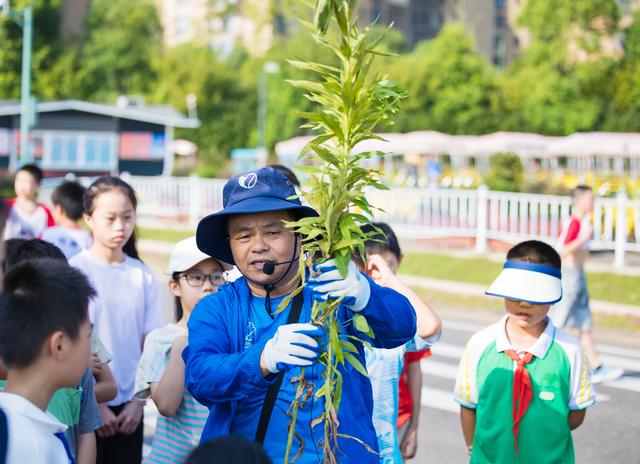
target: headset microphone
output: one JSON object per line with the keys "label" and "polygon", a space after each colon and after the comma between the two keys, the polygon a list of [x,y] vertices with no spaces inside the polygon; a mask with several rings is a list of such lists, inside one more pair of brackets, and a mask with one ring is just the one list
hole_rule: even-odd
{"label": "headset microphone", "polygon": [[276,282],[264,285],[265,291],[265,308],[269,316],[274,320],[274,315],[272,311],[270,294],[274,290],[275,286],[285,278],[294,262],[299,260],[299,256],[297,259],[295,256],[297,249],[298,234],[295,234],[295,242],[293,252],[292,260],[281,262],[270,261],[264,261],[262,271],[267,275],[271,275],[275,272],[275,268],[277,265],[290,264],[285,272]]}
{"label": "headset microphone", "polygon": [[271,275],[275,272],[275,267],[277,263],[273,261],[267,261],[265,262],[264,262],[262,270],[264,274]]}
{"label": "headset microphone", "polygon": [[281,262],[269,261],[265,261],[263,265],[262,272],[268,275],[272,275],[275,271],[276,266],[282,265],[285,264],[290,264],[298,260],[300,258],[297,258],[292,260]]}

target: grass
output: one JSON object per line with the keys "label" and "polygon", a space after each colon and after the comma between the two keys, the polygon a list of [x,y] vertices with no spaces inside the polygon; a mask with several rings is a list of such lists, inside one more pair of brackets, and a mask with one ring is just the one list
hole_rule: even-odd
{"label": "grass", "polygon": [[[449,307],[469,311],[477,311],[492,312],[496,314],[496,321],[504,314],[504,310],[501,299],[481,296],[474,296],[458,295],[446,292],[436,291],[429,289],[414,287],[413,290],[425,301],[435,308],[445,308]],[[599,313],[593,313],[595,326],[636,334],[640,334],[640,320],[637,316]]]}
{"label": "grass", "polygon": [[[502,265],[488,259],[476,257],[468,258],[452,257],[434,253],[407,253],[399,271],[404,274],[476,284],[489,285],[501,270]],[[640,277],[621,275],[610,273],[592,272],[587,274],[590,297],[594,299],[629,305],[640,306]]]}
{"label": "grass", "polygon": [[189,237],[195,235],[195,230],[185,230],[163,229],[138,228],[139,238],[143,239],[160,241],[164,242],[175,243],[181,240]]}
{"label": "grass", "polygon": [[[499,263],[482,257],[463,258],[434,253],[422,253],[410,252],[405,254],[400,273],[424,277],[485,285],[489,285],[498,274],[503,266]],[[640,277],[594,272],[586,274],[591,298],[606,301],[623,304],[640,306]],[[193,235],[196,231],[188,230],[157,229],[139,228],[140,238],[162,241],[173,243]]]}

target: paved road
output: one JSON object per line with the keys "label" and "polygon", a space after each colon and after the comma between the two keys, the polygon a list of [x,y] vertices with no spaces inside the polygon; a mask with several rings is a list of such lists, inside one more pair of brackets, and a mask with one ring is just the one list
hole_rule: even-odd
{"label": "paved road", "polygon": [[[600,344],[600,349],[604,362],[624,367],[626,371],[624,378],[597,386],[597,404],[588,410],[585,423],[573,433],[576,452],[576,462],[582,464],[599,463],[640,463],[640,371],[640,350]],[[445,320],[445,330],[441,342],[433,347],[433,357],[422,361],[422,370],[424,375],[419,437],[419,448],[416,463],[430,462],[451,464],[468,462],[463,442],[458,413],[459,408],[452,398],[458,362],[465,344],[471,334],[481,328],[480,324],[457,320]]]}

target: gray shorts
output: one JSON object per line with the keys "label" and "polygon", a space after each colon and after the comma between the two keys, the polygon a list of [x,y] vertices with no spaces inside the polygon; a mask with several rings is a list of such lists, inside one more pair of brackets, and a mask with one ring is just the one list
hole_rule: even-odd
{"label": "gray shorts", "polygon": [[562,283],[563,295],[562,300],[551,308],[549,315],[556,326],[562,328],[575,328],[584,332],[591,331],[593,326],[586,280],[584,272],[580,269],[572,268],[562,268]]}

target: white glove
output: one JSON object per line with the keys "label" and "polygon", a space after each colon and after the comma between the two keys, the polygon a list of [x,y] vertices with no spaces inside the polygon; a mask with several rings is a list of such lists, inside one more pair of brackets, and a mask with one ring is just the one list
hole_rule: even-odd
{"label": "white glove", "polygon": [[294,366],[310,366],[315,362],[319,354],[319,346],[317,341],[311,337],[323,335],[323,330],[318,326],[308,323],[295,323],[280,326],[273,337],[267,342],[263,350],[262,355],[266,369],[272,373],[276,373]]}
{"label": "white glove", "polygon": [[359,272],[355,263],[351,260],[348,265],[347,275],[343,278],[336,266],[334,258],[313,267],[318,274],[308,279],[314,293],[314,297],[322,301],[326,301],[329,299],[337,299],[343,297],[342,302],[354,312],[362,311],[368,303],[371,291],[369,283],[362,273]]}

